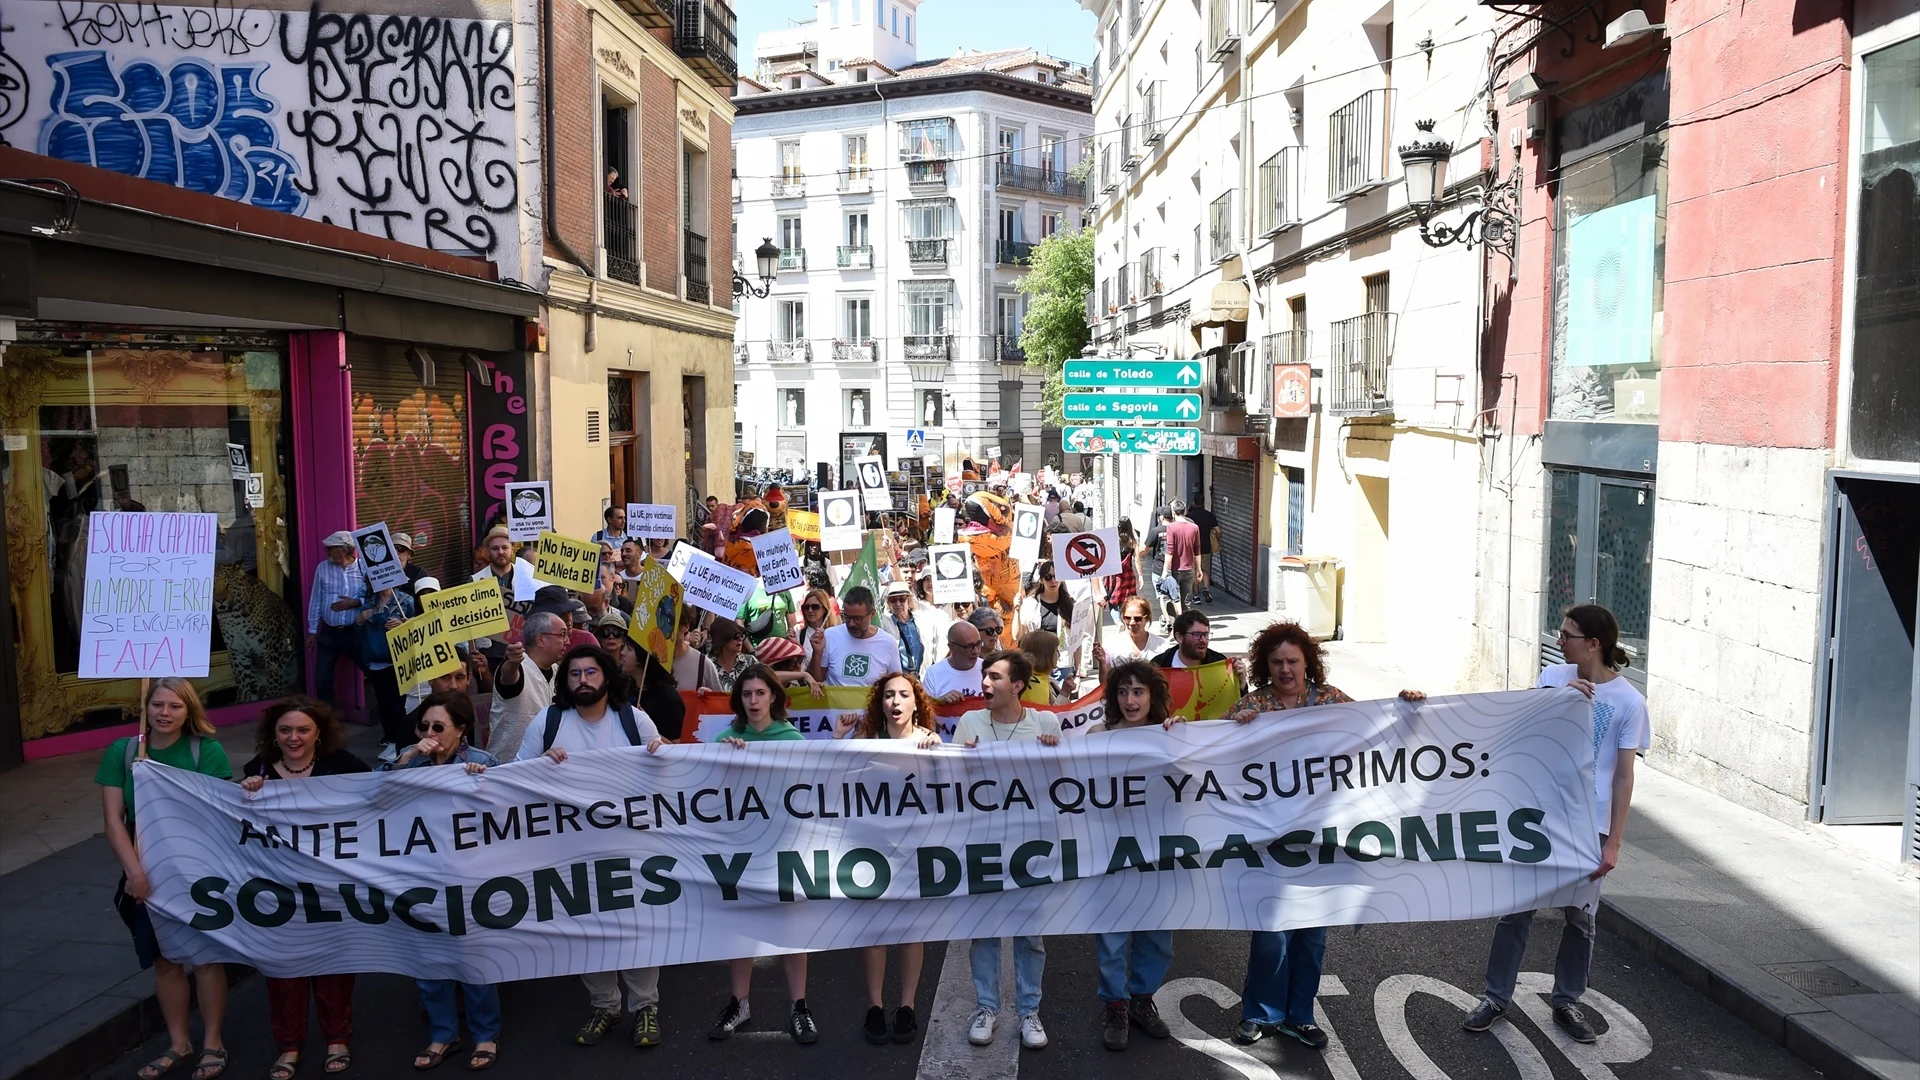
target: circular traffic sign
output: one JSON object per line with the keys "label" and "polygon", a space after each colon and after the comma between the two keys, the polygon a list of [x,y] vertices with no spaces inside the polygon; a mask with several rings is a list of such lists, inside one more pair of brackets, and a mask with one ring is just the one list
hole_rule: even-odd
{"label": "circular traffic sign", "polygon": [[1081,534],[1070,539],[1064,548],[1064,557],[1069,568],[1083,576],[1092,576],[1106,560],[1105,542],[1095,534]]}

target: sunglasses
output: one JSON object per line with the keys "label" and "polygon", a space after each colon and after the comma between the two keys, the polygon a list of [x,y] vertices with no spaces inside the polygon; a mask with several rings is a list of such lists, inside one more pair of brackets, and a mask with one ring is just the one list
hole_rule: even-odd
{"label": "sunglasses", "polygon": [[1126,624],[1135,624],[1147,622],[1146,616],[1123,616],[1121,621]]}
{"label": "sunglasses", "polygon": [[444,733],[450,729],[450,725],[442,723],[430,723],[423,721],[416,724],[415,729],[418,732],[429,732],[435,734]]}
{"label": "sunglasses", "polygon": [[816,603],[802,604],[802,611],[824,611],[824,606]]}

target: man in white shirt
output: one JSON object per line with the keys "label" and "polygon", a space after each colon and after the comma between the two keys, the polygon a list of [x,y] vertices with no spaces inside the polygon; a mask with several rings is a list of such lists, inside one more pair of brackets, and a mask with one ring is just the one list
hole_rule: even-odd
{"label": "man in white shirt", "polygon": [[980,662],[981,634],[971,623],[963,620],[952,623],[946,633],[947,654],[944,659],[928,668],[923,685],[929,695],[942,704],[957,703],[966,697],[981,697],[982,667]]}
{"label": "man in white shirt", "polygon": [[810,672],[816,679],[834,686],[870,686],[885,676],[902,671],[896,640],[875,627],[873,622],[874,598],[870,589],[857,585],[841,598],[842,624],[813,632],[813,649],[809,662]]}
{"label": "man in white shirt", "polygon": [[553,670],[566,653],[569,629],[565,619],[550,612],[537,612],[528,616],[524,628],[524,642],[506,645],[505,659],[497,674],[490,709],[486,749],[503,763],[515,760],[533,718],[543,714],[554,699]]}
{"label": "man in white shirt", "polygon": [[[657,753],[665,743],[648,714],[624,704],[624,687],[613,659],[600,647],[582,645],[566,652],[561,680],[550,711],[528,728],[519,746],[517,760],[530,762],[543,757],[562,765],[571,753],[643,745],[649,753]],[[621,1018],[623,983],[627,1010],[634,1014],[632,1041],[637,1048],[657,1045],[661,1039],[658,1017],[658,966],[593,973],[581,976],[594,1010],[574,1038],[578,1045],[595,1046]],[[609,702],[610,691],[623,699],[616,706]],[[553,618],[544,612],[531,618]]]}

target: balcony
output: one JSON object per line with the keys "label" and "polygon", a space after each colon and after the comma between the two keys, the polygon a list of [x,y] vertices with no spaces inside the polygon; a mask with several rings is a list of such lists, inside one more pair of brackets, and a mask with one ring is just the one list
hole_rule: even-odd
{"label": "balcony", "polygon": [[1161,143],[1165,136],[1165,120],[1163,116],[1164,81],[1157,80],[1147,84],[1143,96],[1143,107],[1142,142],[1146,145],[1155,145]]}
{"label": "balcony", "polygon": [[1389,139],[1393,93],[1392,89],[1377,89],[1363,94],[1333,113],[1329,120],[1329,159],[1328,198],[1338,203],[1388,183],[1392,151]]}
{"label": "balcony", "polygon": [[777,340],[769,343],[769,358],[772,363],[781,364],[802,364],[810,362],[812,358],[810,342],[803,339],[794,340]]}
{"label": "balcony", "polygon": [[1302,164],[1305,148],[1295,146],[1285,148],[1270,157],[1258,169],[1259,200],[1257,204],[1257,228],[1262,236],[1270,237],[1300,224],[1303,218]]}
{"label": "balcony", "polygon": [[683,271],[685,282],[685,297],[690,303],[709,304],[711,295],[708,261],[708,242],[705,236],[688,231],[684,234],[683,255]]}
{"label": "balcony", "polygon": [[717,88],[731,89],[737,81],[737,32],[735,15],[730,5],[723,0],[678,0],[675,9],[674,46],[676,54],[688,61],[688,66]]}
{"label": "balcony", "polygon": [[635,285],[640,283],[637,243],[637,208],[629,200],[603,191],[603,243],[605,250],[606,272],[609,277]]}
{"label": "balcony", "polygon": [[1216,263],[1224,261],[1240,253],[1233,218],[1233,200],[1234,192],[1230,190],[1217,198],[1210,204],[1208,233],[1210,259]]}
{"label": "balcony", "polygon": [[948,161],[941,159],[908,161],[905,166],[906,180],[910,193],[917,195],[944,193],[948,186]]}
{"label": "balcony", "polygon": [[1131,172],[1138,168],[1142,159],[1140,148],[1136,141],[1135,114],[1128,114],[1122,119],[1120,127],[1121,148],[1120,155],[1120,168],[1122,172]]}
{"label": "balcony", "polygon": [[1249,372],[1254,365],[1254,346],[1250,343],[1241,343],[1230,346],[1223,346],[1213,351],[1212,376],[1207,397],[1207,408],[1212,411],[1225,411],[1245,408],[1247,401],[1246,389]]}
{"label": "balcony", "polygon": [[873,189],[872,172],[870,167],[857,167],[843,168],[838,171],[838,191],[843,194],[871,194]]}
{"label": "balcony", "polygon": [[792,198],[805,196],[806,178],[803,173],[794,172],[775,176],[770,180],[770,193],[773,198]]}
{"label": "balcony", "polygon": [[1101,179],[1100,193],[1104,195],[1111,194],[1117,190],[1118,185],[1112,166],[1112,147],[1101,148],[1099,170]]}
{"label": "balcony", "polygon": [[996,336],[997,355],[1000,362],[1006,364],[1024,364],[1026,357],[1025,351],[1020,344],[1020,337],[1016,335],[1003,335]]}
{"label": "balcony", "polygon": [[838,246],[836,253],[836,266],[841,269],[851,269],[868,270],[873,268],[872,248],[870,245],[858,245],[848,246]]}
{"label": "balcony", "polygon": [[948,239],[908,239],[906,243],[909,264],[916,268],[944,268],[948,263],[948,250],[950,242]]}
{"label": "balcony", "polygon": [[1308,332],[1304,329],[1295,329],[1265,335],[1261,340],[1260,384],[1266,399],[1258,414],[1279,418],[1296,418],[1309,415],[1310,381],[1302,381],[1290,374],[1283,380],[1277,373],[1280,369],[1308,364]]}
{"label": "balcony", "polygon": [[1266,335],[1261,339],[1264,361],[1268,367],[1308,363],[1308,335],[1305,329],[1294,329]]}
{"label": "balcony", "polygon": [[1000,188],[1055,195],[1076,200],[1086,198],[1086,181],[1067,177],[1063,171],[1051,165],[1037,167],[1021,165],[1008,161],[998,161],[996,165],[996,185]]}
{"label": "balcony", "polygon": [[833,360],[845,362],[872,362],[876,356],[875,342],[871,338],[850,340],[836,339],[832,345]]}
{"label": "balcony", "polygon": [[913,381],[917,383],[939,383],[945,381],[951,364],[951,338],[944,334],[927,335],[907,335],[903,338],[906,360]]}
{"label": "balcony", "polygon": [[804,272],[806,268],[806,258],[804,249],[796,248],[792,249],[781,249],[776,268],[778,272]]}
{"label": "balcony", "polygon": [[899,150],[901,158],[908,161],[943,160],[953,158],[956,146],[955,125],[951,117],[903,122]]}
{"label": "balcony", "polygon": [[745,365],[749,363],[751,359],[750,347],[745,343],[736,343],[734,347],[734,358],[736,365]]}
{"label": "balcony", "polygon": [[1002,265],[1025,265],[1029,263],[1035,245],[1031,243],[1007,240],[1003,239],[997,242],[997,264]]}
{"label": "balcony", "polygon": [[1327,407],[1328,414],[1347,416],[1392,413],[1389,381],[1395,316],[1387,312],[1375,312],[1330,324]]}

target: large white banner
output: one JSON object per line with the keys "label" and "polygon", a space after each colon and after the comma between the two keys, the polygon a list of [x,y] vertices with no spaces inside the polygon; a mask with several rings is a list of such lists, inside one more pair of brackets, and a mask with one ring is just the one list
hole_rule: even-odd
{"label": "large white banner", "polygon": [[485,982],[868,944],[1153,928],[1245,929],[1481,918],[1537,907],[1596,903],[1590,703],[1574,690],[1554,690],[1331,706],[1266,715],[1245,726],[1221,721],[1089,735],[1048,747],[1027,743],[919,751],[894,742],[815,741],[609,750],[510,764],[473,776],[454,766],[273,784],[250,796],[236,785],[145,761],[136,765],[143,858],[154,887],[150,904],[165,955],[187,962],[248,962],[271,976],[368,971]]}

